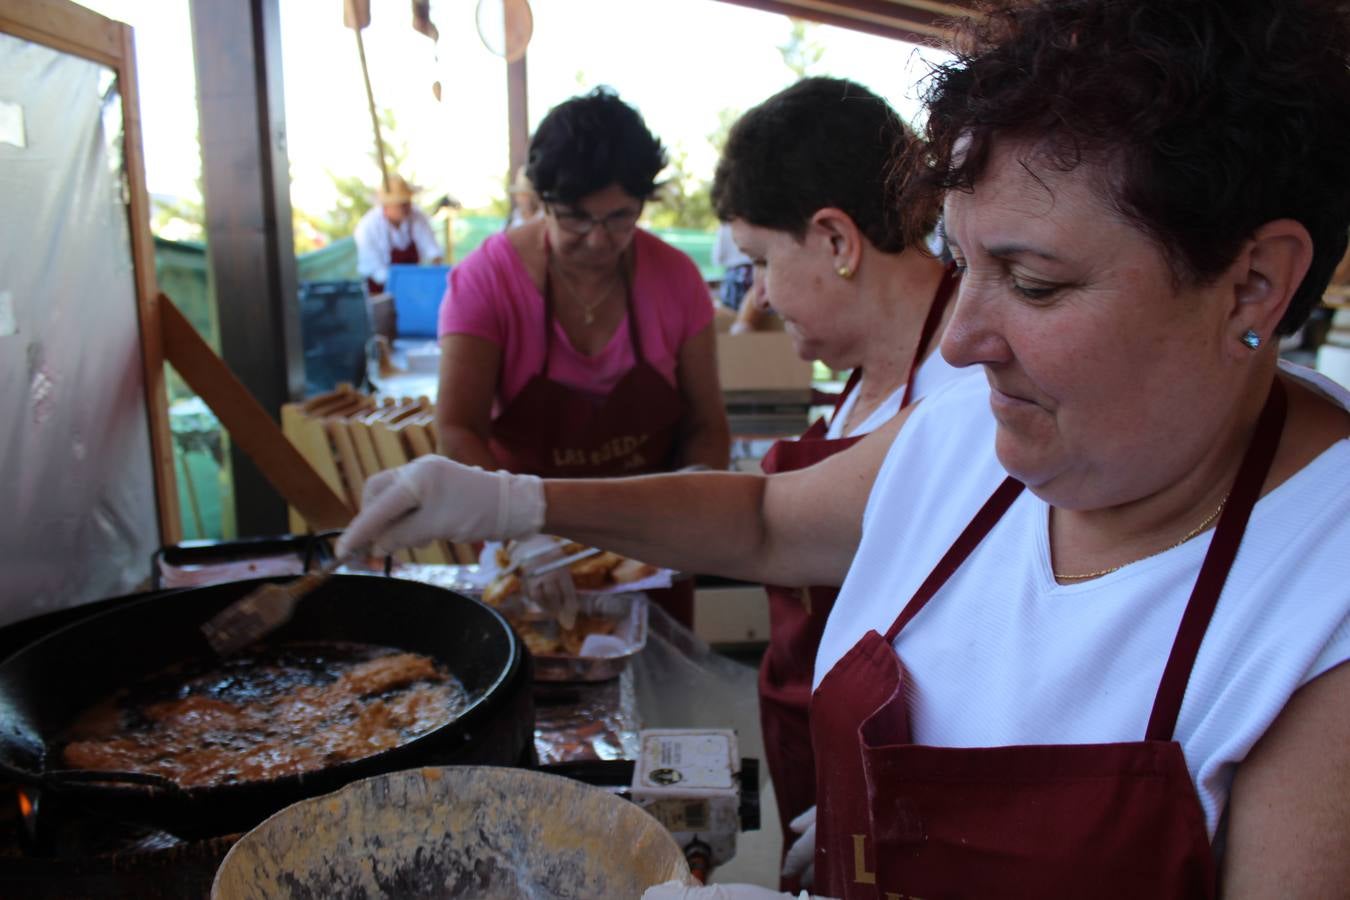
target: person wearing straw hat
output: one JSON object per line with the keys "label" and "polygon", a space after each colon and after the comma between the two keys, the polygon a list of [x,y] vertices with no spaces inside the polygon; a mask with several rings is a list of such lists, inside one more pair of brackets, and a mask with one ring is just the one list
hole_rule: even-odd
{"label": "person wearing straw hat", "polygon": [[383,294],[390,264],[441,264],[443,252],[427,216],[413,206],[412,200],[419,188],[409,184],[401,175],[390,173],[385,184],[375,191],[376,205],[360,219],[354,233],[358,256],[357,265],[358,274],[364,279],[369,297]]}

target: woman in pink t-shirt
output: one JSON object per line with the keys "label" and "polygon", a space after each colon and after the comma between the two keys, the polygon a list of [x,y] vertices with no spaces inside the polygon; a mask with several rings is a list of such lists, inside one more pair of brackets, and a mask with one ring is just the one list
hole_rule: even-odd
{"label": "woman in pink t-shirt", "polygon": [[[712,298],[694,264],[686,255],[636,226],[666,160],[665,151],[635,110],[606,88],[561,103],[544,118],[531,141],[527,174],[544,203],[544,216],[492,237],[452,271],[439,320],[442,354],[437,412],[442,451],[457,462],[551,477],[596,477],[651,473],[693,466],[724,470],[729,462],[729,431],[716,369]],[[692,615],[692,595],[672,612],[687,622]]]}

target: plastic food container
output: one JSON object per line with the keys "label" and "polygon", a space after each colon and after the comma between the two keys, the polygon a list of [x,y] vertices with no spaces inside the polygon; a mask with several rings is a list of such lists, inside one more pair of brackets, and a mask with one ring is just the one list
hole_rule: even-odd
{"label": "plastic food container", "polygon": [[[645,647],[648,633],[648,596],[640,591],[579,591],[579,615],[612,620],[614,630],[602,640],[592,638],[583,643],[578,654],[554,651],[541,653],[537,648],[540,641],[529,632],[535,632],[539,639],[557,635],[557,621],[531,613],[518,598],[497,608],[513,625],[532,652],[535,681],[601,681],[616,677],[623,672],[631,659]],[[480,600],[492,573],[479,566],[461,566],[418,564],[398,564],[390,570],[392,576],[439,586]]]}
{"label": "plastic food container", "polygon": [[[614,678],[621,674],[633,657],[646,646],[648,620],[648,597],[641,593],[605,593],[580,596],[580,614],[614,621],[613,633],[605,636],[606,640],[587,639],[575,655],[563,652],[533,653],[535,665],[534,677],[535,681],[600,681]],[[531,628],[556,629],[556,622],[522,622],[511,620],[528,646],[529,638],[525,632]]]}

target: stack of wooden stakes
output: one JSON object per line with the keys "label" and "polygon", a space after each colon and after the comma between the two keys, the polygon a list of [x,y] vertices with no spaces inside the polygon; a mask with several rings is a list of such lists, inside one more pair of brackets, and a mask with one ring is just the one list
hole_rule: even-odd
{"label": "stack of wooden stakes", "polygon": [[[386,398],[382,403],[343,384],[333,391],[299,403],[284,404],[281,417],[283,433],[328,484],[356,510],[360,509],[366,481],[380,471],[397,467],[419,457],[438,452],[434,408],[427,398]],[[396,555],[401,562],[444,564],[470,564],[478,561],[471,547],[439,541]],[[293,508],[290,512],[291,531],[302,534],[307,528],[304,521]]]}

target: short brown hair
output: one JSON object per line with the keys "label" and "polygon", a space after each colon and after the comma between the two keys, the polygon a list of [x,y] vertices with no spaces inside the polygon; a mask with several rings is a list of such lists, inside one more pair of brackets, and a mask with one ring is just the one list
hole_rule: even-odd
{"label": "short brown hair", "polygon": [[[801,241],[811,216],[820,209],[834,207],[846,212],[870,242],[881,251],[895,254],[907,246],[898,208],[912,202],[905,196],[890,196],[888,179],[896,159],[919,149],[922,145],[886,101],[858,83],[838,78],[815,77],[804,79],[764,101],[741,116],[732,127],[715,173],[712,196],[718,218],[726,222],[737,217],[752,225],[788,232]],[[932,226],[938,204],[927,197],[925,210],[911,210],[912,215]]]}

